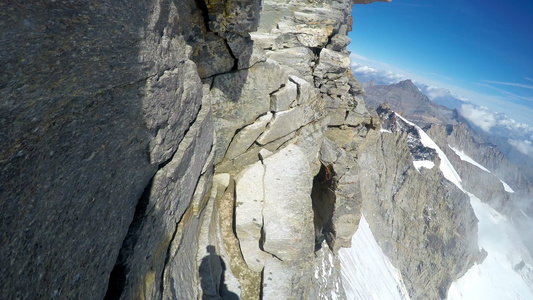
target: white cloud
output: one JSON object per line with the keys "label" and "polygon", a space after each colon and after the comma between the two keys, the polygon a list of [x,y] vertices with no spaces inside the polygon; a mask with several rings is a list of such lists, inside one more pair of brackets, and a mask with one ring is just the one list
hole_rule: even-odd
{"label": "white cloud", "polygon": [[[391,72],[392,71],[379,70],[368,66],[362,65],[352,60],[351,67],[353,73],[357,80],[361,82],[365,82],[373,80],[378,84],[383,84],[385,85],[390,84],[394,84],[406,79],[404,75]],[[354,56],[353,52],[351,55]]]}
{"label": "white cloud", "polygon": [[523,123],[517,122],[513,119],[510,118],[505,115],[502,115],[503,119],[499,120],[498,124],[507,128],[511,130],[520,130],[526,132],[533,132],[533,128],[529,127],[527,124]]}
{"label": "white cloud", "polygon": [[529,85],[522,84],[518,83],[504,82],[497,81],[483,80],[483,82],[495,84],[511,86],[524,88],[529,89],[533,89],[533,86]]}
{"label": "white cloud", "polygon": [[449,97],[449,96],[453,97],[458,100],[466,102],[470,100],[466,99],[468,98],[462,97],[454,93],[447,89],[433,86],[427,86],[423,91],[428,97],[428,98],[432,99],[432,100],[439,97]]}
{"label": "white cloud", "polygon": [[510,145],[511,145],[517,149],[519,151],[524,154],[529,156],[533,156],[533,146],[531,141],[527,140],[521,140],[509,139],[508,141]]}
{"label": "white cloud", "polygon": [[365,61],[369,61],[369,59],[365,57],[358,54],[352,52],[350,55],[353,61],[355,59]]}
{"label": "white cloud", "polygon": [[476,107],[470,104],[463,104],[459,110],[460,114],[474,124],[479,127],[486,132],[489,132],[491,128],[497,124],[497,120],[493,113],[491,113],[488,109],[480,107]]}
{"label": "white cloud", "polygon": [[356,67],[352,70],[357,73],[370,74],[376,74],[378,73],[376,69],[366,66],[354,66]]}
{"label": "white cloud", "polygon": [[486,132],[489,132],[495,136],[506,137],[516,140],[524,139],[525,140],[529,139],[533,140],[533,127],[532,127],[525,123],[521,123],[505,115],[507,114],[495,112],[485,107],[481,107],[471,104],[463,104],[458,110],[461,115]]}

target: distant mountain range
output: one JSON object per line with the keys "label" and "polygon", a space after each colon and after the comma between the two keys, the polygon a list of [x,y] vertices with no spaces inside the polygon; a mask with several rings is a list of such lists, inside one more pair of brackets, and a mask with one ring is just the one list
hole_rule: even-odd
{"label": "distant mountain range", "polygon": [[[432,101],[422,93],[423,90],[431,92],[427,87],[420,89],[410,80],[405,80],[398,83],[389,85],[378,85],[371,81],[363,84],[366,92],[364,96],[365,102],[370,106],[380,111],[385,107],[389,108],[421,128],[435,141],[457,169],[462,180],[461,185],[500,212],[512,219],[515,225],[520,228],[527,226],[521,224],[531,224],[529,218],[533,215],[533,172],[529,165],[530,159],[523,157],[503,138],[494,137],[470,124],[466,119],[459,114],[457,109],[451,109]],[[454,103],[452,94],[442,94],[436,98],[441,99],[441,103]],[[523,241],[533,253],[533,238],[524,235]],[[466,160],[472,162],[478,167],[463,163]],[[497,144],[507,146],[503,152]],[[411,153],[414,158],[425,156]],[[512,160],[507,154],[513,153]],[[389,123],[395,120],[387,119]]]}
{"label": "distant mountain range", "polygon": [[366,92],[364,98],[367,104],[374,108],[379,107],[382,103],[387,102],[393,109],[401,114],[421,127],[427,126],[431,124],[439,124],[443,125],[448,124],[455,125],[464,120],[460,120],[457,111],[438,104],[432,101],[420,91],[418,87],[410,80],[405,80],[398,83],[390,85],[377,85],[372,81],[363,84]]}
{"label": "distant mountain range", "polygon": [[511,145],[509,140],[512,135],[509,128],[498,126],[491,127],[491,131],[489,134],[479,126],[462,116],[460,112],[463,105],[469,103],[448,90],[415,83],[410,80],[401,81],[395,84],[385,85],[376,84],[373,80],[362,84],[366,92],[364,98],[367,104],[375,109],[383,103],[388,103],[392,109],[396,111],[422,128],[428,128],[431,124],[444,125],[457,125],[462,123],[467,124],[469,129],[476,138],[477,142],[481,144],[491,144],[498,147],[508,159],[518,167],[524,175],[533,181],[533,161],[531,157],[519,151],[515,146]]}

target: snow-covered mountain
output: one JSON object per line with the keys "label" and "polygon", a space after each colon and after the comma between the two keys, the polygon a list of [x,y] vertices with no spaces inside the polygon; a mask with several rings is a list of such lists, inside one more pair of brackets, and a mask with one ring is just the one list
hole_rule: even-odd
{"label": "snow-covered mountain", "polygon": [[447,89],[433,86],[429,86],[419,82],[413,82],[409,79],[392,83],[372,80],[361,83],[366,91],[364,98],[371,107],[376,108],[381,104],[387,102],[396,111],[423,128],[429,124],[455,125],[459,123],[465,123],[469,125],[470,129],[486,143],[491,143],[497,145],[507,158],[519,167],[523,173],[533,180],[533,148],[532,144],[533,130],[528,125],[516,121],[504,114],[491,111],[485,107],[481,107],[454,93]]}
{"label": "snow-covered mountain", "polygon": [[392,300],[405,300],[410,299],[401,274],[399,270],[393,266],[389,259],[382,251],[370,229],[369,225],[364,216],[362,216],[357,232],[352,236],[352,247],[348,248],[341,248],[338,253],[341,264],[341,271],[343,283],[347,299],[369,299]]}

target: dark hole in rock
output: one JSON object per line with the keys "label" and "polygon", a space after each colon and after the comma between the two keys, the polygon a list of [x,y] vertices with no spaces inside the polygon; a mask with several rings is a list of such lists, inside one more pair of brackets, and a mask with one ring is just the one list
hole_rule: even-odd
{"label": "dark hole in rock", "polygon": [[332,165],[324,166],[326,165],[322,165],[318,173],[314,178],[311,196],[312,198],[312,205],[314,213],[315,243],[315,251],[320,249],[323,242],[325,239],[331,249],[335,234],[333,226],[332,219],[336,197],[334,192],[336,183],[334,171]]}

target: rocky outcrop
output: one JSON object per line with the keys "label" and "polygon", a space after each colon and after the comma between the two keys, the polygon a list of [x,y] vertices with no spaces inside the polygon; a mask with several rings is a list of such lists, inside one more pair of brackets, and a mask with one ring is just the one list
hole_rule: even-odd
{"label": "rocky outcrop", "polygon": [[[2,277],[1,298],[104,298],[113,265],[117,262],[120,281],[129,275],[131,268],[119,263],[147,241],[139,238],[147,218],[154,217],[155,236],[164,236],[142,258],[150,260],[139,271],[147,269],[149,265],[156,264],[158,273],[166,256],[165,240],[171,240],[173,229],[164,224],[181,216],[159,218],[165,207],[187,207],[198,178],[186,184],[192,187],[183,192],[169,189],[186,173],[195,178],[208,162],[198,152],[196,159],[181,164],[175,159],[192,155],[186,148],[201,142],[208,150],[212,133],[204,121],[210,119],[211,109],[204,107],[201,113],[202,87],[195,63],[191,59],[191,48],[186,37],[202,31],[201,12],[192,1],[179,3],[180,8],[161,2],[128,3],[74,1],[42,3],[28,6],[15,2],[3,3],[0,41],[2,70],[0,75],[1,121],[0,170],[1,241],[0,245]],[[171,10],[193,10],[171,26]],[[161,275],[149,272],[138,276],[152,282]],[[162,169],[174,178],[154,179],[154,174]],[[202,138],[190,131],[191,125],[202,129]],[[160,184],[169,185],[167,190],[154,190]],[[162,201],[151,198],[152,193],[158,194]],[[173,194],[180,194],[181,199],[174,199]]]}
{"label": "rocky outcrop", "polygon": [[[344,157],[336,157],[332,153],[325,161],[322,152],[325,133],[334,127],[350,136],[357,134],[363,137],[372,118],[358,94],[362,90],[349,71],[349,53],[345,50],[349,40],[346,35],[351,6],[350,2],[336,2],[307,5],[303,7],[298,3],[265,1],[257,31],[250,33],[251,40],[268,59],[248,69],[215,76],[211,90],[217,135],[215,172],[228,172],[235,181],[235,231],[246,267],[252,272],[262,275],[261,291],[264,298],[271,299],[302,297],[328,298],[334,278],[325,279],[313,277],[313,268],[334,268],[333,252],[328,249],[319,250],[331,253],[325,264],[320,262],[325,259],[313,256],[314,248],[326,245],[337,249],[348,241],[355,230],[359,215],[354,158],[330,141],[329,152],[344,151]],[[329,184],[319,187],[325,180],[312,179],[322,169],[334,162],[338,163],[339,174],[343,175],[352,169],[352,175],[333,180],[330,166]],[[239,95],[229,96],[236,77],[245,78],[251,92],[244,91]],[[325,200],[322,191],[335,188],[334,195]],[[339,297],[343,296],[339,278],[336,287]],[[330,210],[325,213],[321,210],[326,207]],[[349,113],[349,121],[344,120]]]}
{"label": "rocky outcrop", "polygon": [[[449,145],[462,151],[474,160],[486,168],[496,177],[511,185],[521,197],[533,194],[533,185],[528,177],[522,173],[520,169],[506,158],[505,154],[500,151],[496,145],[485,142],[483,138],[479,136],[466,124],[462,124],[455,126],[442,126],[434,125],[428,130],[428,134],[445,149]],[[480,184],[477,188],[481,188]],[[450,152],[450,150],[445,151]]]}

